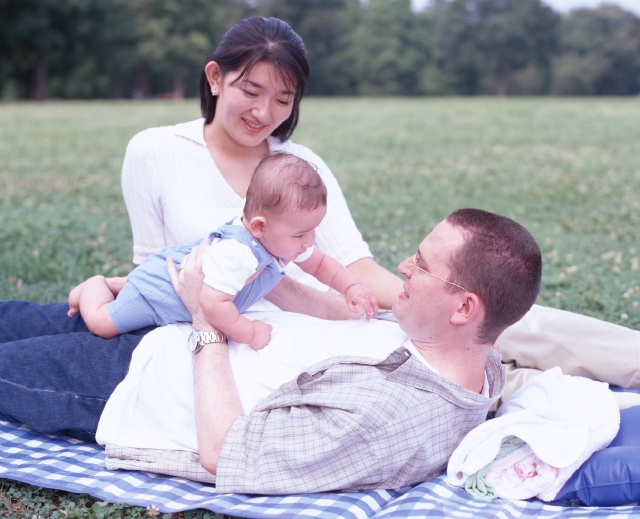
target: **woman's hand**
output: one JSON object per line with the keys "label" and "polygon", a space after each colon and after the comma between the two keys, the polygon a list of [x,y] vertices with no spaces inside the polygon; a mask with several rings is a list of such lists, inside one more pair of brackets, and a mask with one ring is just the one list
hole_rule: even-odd
{"label": "woman's hand", "polygon": [[203,285],[204,275],[202,271],[202,259],[205,252],[209,245],[209,241],[205,239],[186,256],[182,260],[179,271],[177,270],[173,261],[170,257],[166,259],[167,265],[169,275],[175,290],[185,306],[192,316],[194,329],[201,331],[208,331],[209,328],[214,329],[207,323],[200,306],[200,297]]}

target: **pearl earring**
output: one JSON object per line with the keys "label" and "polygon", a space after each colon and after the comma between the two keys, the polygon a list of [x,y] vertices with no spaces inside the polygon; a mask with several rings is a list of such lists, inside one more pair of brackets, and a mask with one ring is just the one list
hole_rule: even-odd
{"label": "pearl earring", "polygon": [[211,90],[212,97],[213,95],[214,97],[217,96],[217,92],[213,87]]}

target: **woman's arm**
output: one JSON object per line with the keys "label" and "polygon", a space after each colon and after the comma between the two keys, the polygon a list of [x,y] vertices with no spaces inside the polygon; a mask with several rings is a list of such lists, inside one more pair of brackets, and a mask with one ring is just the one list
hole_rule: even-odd
{"label": "woman's arm", "polygon": [[[212,474],[216,474],[219,456],[226,437],[236,418],[244,415],[230,366],[228,345],[224,343],[213,343],[202,348],[193,357],[195,412],[199,455],[201,465]],[[203,240],[200,246],[194,248],[190,254],[182,260],[180,273],[177,272],[170,257],[167,261],[169,272],[174,288],[193,317],[192,327],[197,331],[218,331],[205,320],[199,301],[203,285],[202,256],[209,245],[207,240]]]}
{"label": "woman's arm", "polygon": [[350,312],[358,314],[358,307],[363,307],[368,321],[372,315],[378,316],[378,305],[375,297],[356,275],[333,258],[319,250],[318,248],[314,248],[310,257],[296,264],[305,272],[313,276],[321,282],[344,295]]}
{"label": "woman's arm", "polygon": [[340,294],[318,290],[298,282],[288,277],[284,277],[264,298],[285,311],[300,313],[328,320],[343,320],[358,319],[364,314],[360,309],[357,314],[351,313],[346,306],[344,297]]}
{"label": "woman's arm", "polygon": [[362,282],[376,297],[379,307],[383,309],[390,309],[398,299],[398,295],[404,290],[402,280],[398,277],[383,267],[376,263],[373,258],[362,258],[348,265],[347,268],[359,278]]}
{"label": "woman's arm", "polygon": [[166,247],[164,220],[161,201],[159,173],[156,166],[154,152],[154,140],[158,137],[156,129],[149,129],[135,135],[128,144],[123,163],[121,181],[124,198],[132,228],[133,237],[134,263],[139,264],[150,255]]}
{"label": "woman's arm", "polygon": [[389,309],[397,300],[398,294],[403,290],[401,281],[398,277],[375,262],[368,247],[356,225],[347,205],[346,200],[337,180],[327,165],[321,158],[306,147],[291,143],[288,151],[297,155],[315,165],[327,188],[327,214],[317,229],[315,242],[319,249],[330,255],[359,277],[362,282],[376,297],[380,308]]}

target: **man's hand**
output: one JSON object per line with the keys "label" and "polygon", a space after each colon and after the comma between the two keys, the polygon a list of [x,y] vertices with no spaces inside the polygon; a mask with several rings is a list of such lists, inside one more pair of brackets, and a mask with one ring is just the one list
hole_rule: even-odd
{"label": "man's hand", "polygon": [[254,328],[254,332],[253,336],[249,342],[249,345],[253,347],[256,350],[260,350],[264,348],[269,342],[271,337],[272,326],[264,323],[258,320],[254,320],[252,323]]}
{"label": "man's hand", "polygon": [[345,294],[348,310],[354,313],[358,313],[358,306],[361,306],[364,310],[367,320],[370,320],[371,316],[378,316],[378,306],[376,298],[368,288],[360,283],[351,286],[346,290]]}
{"label": "man's hand", "polygon": [[205,319],[200,306],[200,295],[202,290],[204,277],[202,270],[202,259],[205,251],[209,245],[209,241],[205,239],[198,246],[193,248],[189,254],[182,259],[179,272],[178,272],[172,259],[167,257],[167,266],[169,275],[172,283],[177,294],[181,299],[186,308],[192,316],[194,329],[201,331],[205,331],[214,330]]}

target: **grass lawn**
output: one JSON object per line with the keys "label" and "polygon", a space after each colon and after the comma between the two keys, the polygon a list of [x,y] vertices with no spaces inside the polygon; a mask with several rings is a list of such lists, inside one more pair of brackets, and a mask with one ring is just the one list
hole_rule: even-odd
{"label": "grass lawn", "polygon": [[[545,261],[540,304],[579,312],[638,329],[640,317],[640,98],[606,99],[324,99],[306,99],[295,140],[311,147],[328,163],[342,185],[354,217],[378,261],[390,269],[415,250],[420,240],[447,214],[458,207],[479,207],[512,217],[530,229],[542,247]],[[27,299],[43,302],[65,301],[70,286],[96,273],[123,275],[131,269],[131,234],[119,184],[119,172],[127,142],[135,133],[147,127],[182,122],[199,116],[196,101],[180,102],[68,102],[0,104],[0,299]],[[75,510],[75,517],[145,517],[145,509],[114,506],[95,510],[63,504],[66,498],[85,503],[89,498],[55,494],[0,480],[0,516],[8,518],[7,498],[40,500],[52,509],[41,517],[65,517],[52,510]],[[36,505],[16,511],[15,517],[30,517],[39,513]]]}

